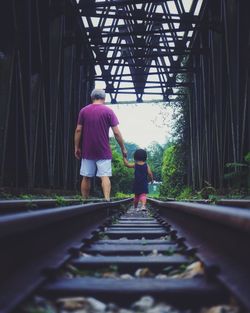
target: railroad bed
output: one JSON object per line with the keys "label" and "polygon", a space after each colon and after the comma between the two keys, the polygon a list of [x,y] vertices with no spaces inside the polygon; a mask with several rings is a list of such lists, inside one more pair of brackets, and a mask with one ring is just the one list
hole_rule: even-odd
{"label": "railroad bed", "polygon": [[[131,208],[125,213],[124,205],[128,206],[131,199],[107,203],[102,203],[47,210],[24,215],[18,222],[14,216],[4,218],[10,223],[0,225],[0,235],[4,240],[8,239],[8,247],[13,244],[14,250],[9,249],[13,258],[7,258],[4,265],[15,270],[6,274],[3,266],[1,276],[1,290],[6,290],[0,297],[0,312],[33,313],[51,313],[55,312],[94,313],[125,313],[138,312],[157,313],[174,312],[231,313],[244,312],[243,307],[249,309],[247,296],[249,290],[241,290],[248,278],[248,257],[243,260],[240,244],[246,250],[248,238],[244,241],[237,242],[239,257],[234,258],[231,263],[239,262],[236,267],[240,282],[233,284],[232,279],[236,270],[228,263],[227,254],[220,245],[221,239],[213,206],[195,204],[165,203],[160,201],[150,200],[152,207],[148,212],[140,211],[136,212]],[[223,227],[235,224],[225,220],[226,212],[220,228],[226,237],[230,234]],[[203,231],[213,236],[213,247],[204,236]],[[244,235],[248,227],[247,212],[243,211],[245,215]],[[234,303],[233,295],[237,295],[238,306]],[[196,208],[199,212],[198,220],[194,218]],[[24,242],[24,249],[17,245]],[[232,219],[234,212],[228,212]],[[236,224],[240,225],[240,215]],[[23,263],[19,253],[23,253]],[[213,252],[213,248],[222,251]],[[223,266],[227,267],[226,275]],[[27,245],[27,237],[31,241]],[[233,249],[234,242],[230,241]],[[41,228],[37,233],[33,231]],[[233,236],[240,236],[239,232]],[[245,281],[241,276],[245,274]],[[20,271],[15,272],[18,266]],[[206,216],[201,219],[204,212]],[[189,213],[184,213],[187,208]],[[233,237],[227,237],[229,241]]]}

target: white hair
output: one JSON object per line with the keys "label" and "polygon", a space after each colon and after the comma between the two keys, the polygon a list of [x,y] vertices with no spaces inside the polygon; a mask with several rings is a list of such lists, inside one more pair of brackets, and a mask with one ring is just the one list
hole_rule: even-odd
{"label": "white hair", "polygon": [[92,102],[94,100],[105,100],[106,95],[104,90],[98,89],[94,89],[91,93],[91,98]]}

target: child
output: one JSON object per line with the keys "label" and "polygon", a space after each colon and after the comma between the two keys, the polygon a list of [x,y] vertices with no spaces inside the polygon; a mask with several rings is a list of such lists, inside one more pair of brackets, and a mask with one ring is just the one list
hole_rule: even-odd
{"label": "child", "polygon": [[124,159],[124,163],[126,167],[130,168],[134,168],[134,181],[133,192],[135,193],[134,202],[134,207],[136,208],[138,207],[138,203],[141,202],[142,204],[142,210],[146,210],[146,203],[147,199],[146,196],[148,192],[148,175],[152,183],[153,181],[153,176],[152,172],[150,168],[146,163],[147,155],[146,151],[142,149],[139,149],[135,151],[134,156],[135,163],[129,163],[127,159],[125,157]]}

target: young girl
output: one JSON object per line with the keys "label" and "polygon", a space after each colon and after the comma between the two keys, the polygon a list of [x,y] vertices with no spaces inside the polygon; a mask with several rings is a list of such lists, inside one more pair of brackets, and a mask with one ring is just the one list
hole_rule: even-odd
{"label": "young girl", "polygon": [[124,163],[126,167],[130,168],[134,168],[134,181],[133,192],[135,193],[134,202],[134,207],[136,208],[138,207],[138,203],[141,202],[142,204],[142,210],[146,210],[146,205],[148,189],[148,176],[150,179],[152,183],[153,181],[153,176],[152,172],[150,168],[146,162],[147,159],[147,155],[146,151],[142,149],[139,149],[135,151],[134,156],[135,163],[129,163],[127,159],[125,157],[124,159]]}

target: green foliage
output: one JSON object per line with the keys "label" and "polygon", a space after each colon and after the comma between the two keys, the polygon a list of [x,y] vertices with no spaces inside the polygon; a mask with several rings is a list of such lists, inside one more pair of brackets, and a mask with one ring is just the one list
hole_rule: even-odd
{"label": "green foliage", "polygon": [[7,200],[12,199],[13,199],[13,196],[9,193],[4,192],[0,192],[0,199],[9,199]]}
{"label": "green foliage", "polygon": [[250,165],[250,152],[249,152],[245,155],[244,159],[247,164]]}
{"label": "green foliage", "polygon": [[147,148],[148,158],[147,163],[148,163],[152,171],[154,176],[154,180],[159,181],[163,180],[162,179],[161,175],[162,169],[162,164],[164,151],[164,147],[157,143],[158,142],[154,142]]}
{"label": "green foliage", "polygon": [[[133,155],[135,151],[140,147],[134,143],[129,142],[125,142],[125,146],[127,150],[128,156],[126,157],[130,160],[133,160]],[[110,143],[114,150],[115,150],[120,153],[120,149],[119,145],[115,139],[116,138],[111,138],[110,141]]]}
{"label": "green foliage", "polygon": [[133,197],[133,194],[126,194],[122,192],[117,192],[114,196],[115,199],[122,199],[126,198]]}
{"label": "green foliage", "polygon": [[175,254],[177,251],[175,248],[170,248],[168,249],[164,251],[163,250],[163,255],[167,256],[171,256]]}
{"label": "green foliage", "polygon": [[167,148],[164,153],[163,159],[162,174],[162,184],[160,188],[160,195],[167,197],[177,197],[181,192],[184,186],[184,171],[182,159],[181,157],[182,153],[181,148],[178,144],[172,143]]}
{"label": "green foliage", "polygon": [[228,183],[229,187],[240,190],[243,189],[250,189],[250,152],[249,152],[245,155],[244,159],[245,163],[236,163],[238,162],[232,163],[227,163],[225,166],[227,169],[232,170],[224,175],[224,179],[229,182]]}
{"label": "green foliage", "polygon": [[192,199],[194,195],[192,189],[189,187],[184,187],[184,188],[177,197],[177,200],[188,200]]}
{"label": "green foliage", "polygon": [[211,199],[215,200],[216,198],[217,191],[216,190],[209,182],[205,181],[206,186],[199,191],[198,193],[201,197],[203,199]]}
{"label": "green foliage", "polygon": [[113,158],[112,165],[112,179],[111,177],[112,185],[112,195],[114,195],[118,193],[118,192],[121,193],[130,194],[132,190],[133,178],[134,176],[133,169],[129,169],[126,167],[124,165],[123,159],[121,153],[117,152],[113,146],[112,149]]}
{"label": "green foliage", "polygon": [[67,205],[66,201],[65,201],[64,197],[60,196],[56,196],[55,198],[56,202],[56,205],[59,206],[63,206]]}
{"label": "green foliage", "polygon": [[40,305],[38,304],[34,304],[28,305],[24,307],[24,312],[29,313],[56,313],[56,310],[48,303],[44,303]]}
{"label": "green foliage", "polygon": [[72,197],[75,199],[81,201],[83,201],[82,195],[79,194]]}
{"label": "green foliage", "polygon": [[[185,89],[185,96],[182,96],[183,92],[181,88],[175,92],[179,95],[168,104],[173,108],[174,112],[173,116],[172,137],[171,141],[165,148],[163,159],[162,172],[162,181],[163,183],[160,189],[160,196],[171,198],[179,197],[181,198],[186,197],[190,197],[190,190],[185,189],[191,184],[187,179],[187,172],[189,168],[188,157],[190,154],[189,131],[189,127],[188,123],[189,119],[189,99],[188,95],[189,91]],[[189,80],[188,74],[180,74],[176,76],[178,82],[184,82]],[[186,65],[187,60],[183,60],[183,65]]]}
{"label": "green foliage", "polygon": [[28,194],[22,194],[18,197],[23,200],[27,200],[28,201],[25,206],[26,206],[27,209],[34,209],[38,207],[37,204],[32,201],[35,198],[32,195]]}
{"label": "green foliage", "polygon": [[20,199],[25,200],[32,200],[33,198],[33,196],[29,194],[22,194],[18,197],[20,197]]}

